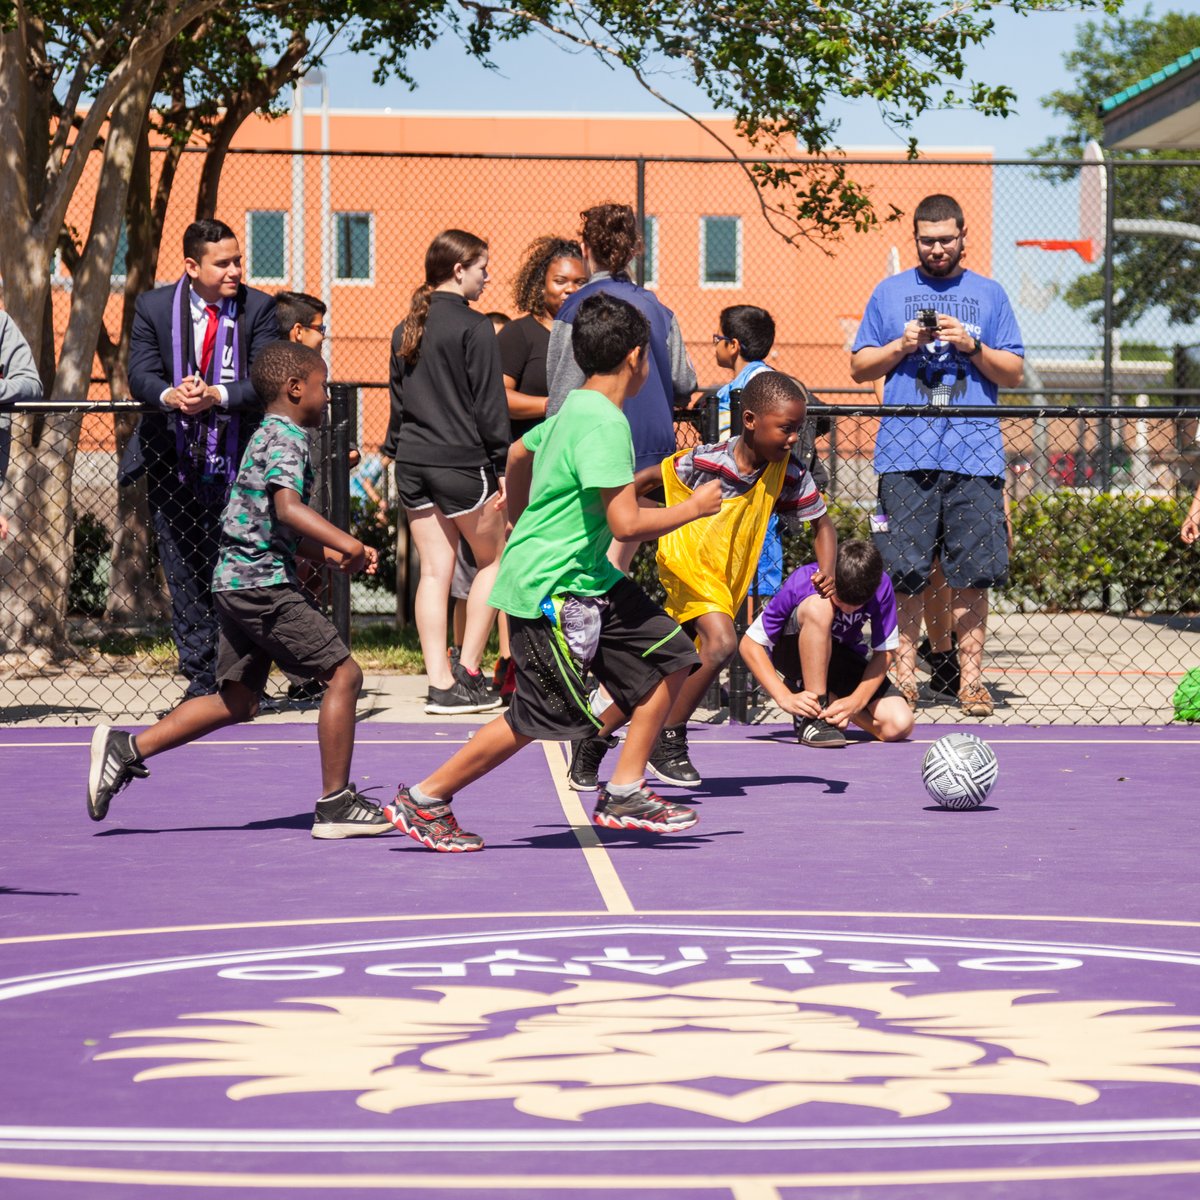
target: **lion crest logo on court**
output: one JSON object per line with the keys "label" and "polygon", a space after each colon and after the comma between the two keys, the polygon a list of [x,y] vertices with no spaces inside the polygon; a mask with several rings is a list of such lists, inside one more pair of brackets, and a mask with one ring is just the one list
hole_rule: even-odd
{"label": "lion crest logo on court", "polygon": [[117,1033],[144,1044],[107,1051],[100,1058],[160,1061],[134,1076],[140,1081],[188,1078],[235,1079],[226,1092],[234,1100],[285,1094],[335,1092],[351,1095],[362,1108],[376,1112],[478,1100],[507,1101],[524,1114],[574,1121],[596,1111],[649,1104],[745,1123],[816,1101],[862,1106],[912,1118],[943,1111],[963,1095],[1014,1096],[1083,1106],[1097,1099],[1104,1083],[1200,1084],[1200,1017],[1163,1011],[1170,1006],[1138,1000],[1064,1000],[1045,990],[971,990],[913,993],[910,984],[855,982],[786,989],[747,979],[705,980],[678,986],[586,979],[551,992],[500,987],[437,984],[415,997],[295,997],[270,1008],[183,1015],[177,1026]]}

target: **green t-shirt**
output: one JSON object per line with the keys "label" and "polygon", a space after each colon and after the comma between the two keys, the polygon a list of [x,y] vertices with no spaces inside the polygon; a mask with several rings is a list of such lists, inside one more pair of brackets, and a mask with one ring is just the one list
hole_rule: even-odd
{"label": "green t-shirt", "polygon": [[529,504],[516,523],[503,555],[489,604],[517,617],[534,618],[541,613],[541,601],[548,595],[566,593],[582,596],[605,595],[623,576],[605,557],[612,541],[600,489],[621,488],[634,479],[634,455],[629,425],[622,411],[599,392],[581,389],[570,392],[558,412],[525,434],[522,441],[534,458]]}
{"label": "green t-shirt", "polygon": [[268,413],[249,441],[222,517],[218,555],[211,590],[217,592],[278,586],[289,583],[296,585],[295,551],[300,538],[276,518],[270,494],[279,487],[294,490],[306,502],[312,490],[313,474],[305,430],[285,416]]}

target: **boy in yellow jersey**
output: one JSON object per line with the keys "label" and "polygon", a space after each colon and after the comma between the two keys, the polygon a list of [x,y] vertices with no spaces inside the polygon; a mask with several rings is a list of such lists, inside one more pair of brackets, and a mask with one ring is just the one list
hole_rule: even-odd
{"label": "boy in yellow jersey", "polygon": [[[665,611],[695,638],[702,663],[681,686],[646,766],[662,782],[691,787],[702,781],[687,752],[687,721],[710,685],[737,650],[734,617],[745,600],[761,554],[769,518],[774,511],[785,525],[812,522],[815,554],[825,591],[832,591],[838,537],[818,488],[806,468],[792,456],[806,416],[806,393],[792,378],[769,370],[753,377],[742,392],[743,433],[722,442],[677,453],[656,467],[638,472],[638,491],[645,492],[662,485],[668,506],[678,504],[706,481],[718,480],[723,490],[720,512],[683,526],[659,539],[657,560],[660,580],[666,592]],[[574,742],[569,782],[579,791],[597,787],[599,762],[612,740],[595,736]]]}

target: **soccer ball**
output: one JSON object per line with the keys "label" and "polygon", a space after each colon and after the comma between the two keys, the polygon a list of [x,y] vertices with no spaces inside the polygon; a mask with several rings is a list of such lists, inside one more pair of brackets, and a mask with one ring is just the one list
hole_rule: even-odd
{"label": "soccer ball", "polygon": [[953,733],[940,738],[929,747],[922,762],[922,781],[929,795],[936,803],[952,809],[971,809],[979,807],[988,796],[998,778],[998,763],[990,746],[980,738],[970,733]]}

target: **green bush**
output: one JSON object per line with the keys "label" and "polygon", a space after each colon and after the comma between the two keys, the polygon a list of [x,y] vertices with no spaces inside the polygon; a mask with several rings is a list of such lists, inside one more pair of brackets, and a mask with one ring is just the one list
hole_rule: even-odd
{"label": "green bush", "polygon": [[1174,499],[1108,494],[1089,495],[1066,491],[1045,494],[1035,493],[1013,506],[1012,516],[1015,544],[1010,566],[1010,581],[1000,594],[1022,606],[1047,611],[1101,610],[1107,592],[1111,606],[1122,611],[1194,612],[1200,609],[1200,555],[1180,541],[1178,532],[1187,506]]}
{"label": "green bush", "polygon": [[68,609],[72,613],[95,617],[102,616],[107,605],[112,539],[105,525],[89,512],[84,511],[74,524],[74,552],[68,588]]}
{"label": "green bush", "polygon": [[355,579],[371,590],[386,590],[394,593],[396,589],[397,563],[396,559],[398,507],[378,506],[360,497],[352,497],[350,504],[350,533],[365,545],[375,547],[379,556],[379,568],[374,576],[362,574]]}

